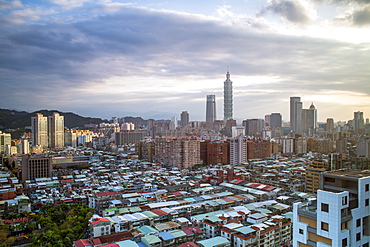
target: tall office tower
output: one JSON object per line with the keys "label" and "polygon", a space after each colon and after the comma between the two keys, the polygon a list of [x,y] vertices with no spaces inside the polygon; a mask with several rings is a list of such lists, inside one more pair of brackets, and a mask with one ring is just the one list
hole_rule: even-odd
{"label": "tall office tower", "polygon": [[363,112],[357,111],[359,112],[354,112],[354,128],[355,130],[359,129],[363,129],[364,127],[364,123]]}
{"label": "tall office tower", "polygon": [[215,95],[207,95],[206,108],[206,123],[209,124],[213,124],[213,123],[216,119],[216,108]]}
{"label": "tall office tower", "polygon": [[364,247],[369,246],[370,236],[370,178],[368,172],[359,170],[342,170],[322,172],[321,175],[320,190],[317,191],[317,199],[308,201],[305,203],[300,202],[293,205],[293,247],[304,246],[335,246],[340,247],[344,246],[351,247],[359,246]]}
{"label": "tall office tower", "polygon": [[7,145],[11,145],[11,134],[9,133],[2,133],[0,130],[0,154],[3,153],[5,153],[6,147]]}
{"label": "tall office tower", "polygon": [[230,75],[228,70],[226,76],[226,80],[224,83],[224,120],[228,120],[233,118],[233,94],[232,89],[233,91],[232,82],[230,79]]}
{"label": "tall office tower", "polygon": [[277,129],[277,128],[281,129],[282,127],[282,115],[279,113],[272,113],[270,116],[270,128],[273,129]]}
{"label": "tall office tower", "polygon": [[334,119],[332,118],[327,118],[326,123],[326,131],[333,131],[334,129]]}
{"label": "tall office tower", "polygon": [[181,115],[181,119],[180,123],[181,127],[184,127],[189,125],[189,113],[186,111],[182,111]]}
{"label": "tall office tower", "polygon": [[31,117],[32,139],[32,145],[34,146],[38,145],[44,148],[48,148],[48,121],[47,117],[45,117],[40,113],[36,113],[36,117]]}
{"label": "tall office tower", "polygon": [[302,130],[302,102],[300,102],[300,97],[290,97],[290,128],[297,134],[301,134]]}
{"label": "tall office tower", "polygon": [[53,115],[48,117],[48,121],[49,145],[50,148],[60,148],[64,147],[64,116],[60,116],[59,113],[54,112]]}
{"label": "tall office tower", "polygon": [[302,126],[304,131],[308,136],[312,136],[316,133],[317,123],[317,110],[313,104],[314,103],[312,103],[309,109],[306,109],[302,110],[302,120],[303,126]]}
{"label": "tall office tower", "polygon": [[248,162],[247,151],[247,141],[248,141],[247,137],[239,136],[230,139],[230,165],[236,166],[246,162]]}

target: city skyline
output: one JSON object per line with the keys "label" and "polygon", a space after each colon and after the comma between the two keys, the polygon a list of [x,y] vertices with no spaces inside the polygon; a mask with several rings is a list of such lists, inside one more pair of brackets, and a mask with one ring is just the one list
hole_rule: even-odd
{"label": "city skyline", "polygon": [[72,111],[80,115],[105,118],[133,115],[146,117],[145,113],[158,111],[179,115],[183,111],[189,111],[190,120],[204,120],[205,116],[204,97],[215,94],[218,118],[223,119],[223,84],[228,65],[233,83],[233,115],[235,119],[261,118],[272,112],[280,112],[284,121],[289,121],[289,97],[300,97],[305,110],[313,102],[317,110],[317,120],[324,123],[327,118],[334,118],[334,122],[353,120],[353,112],[361,111],[366,119],[370,114],[369,60],[370,38],[365,35],[370,23],[370,3],[358,0],[348,1],[308,0],[208,1],[204,2],[186,1],[157,2],[145,1],[130,2],[126,1],[49,1],[5,1],[1,3],[0,31],[1,57],[0,69],[1,107],[31,112],[45,108],[68,112]]}

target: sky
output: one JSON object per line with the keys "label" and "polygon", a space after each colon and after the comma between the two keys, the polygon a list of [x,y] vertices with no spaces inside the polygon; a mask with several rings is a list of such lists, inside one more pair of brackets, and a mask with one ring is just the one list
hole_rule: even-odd
{"label": "sky", "polygon": [[182,111],[189,111],[190,120],[205,121],[206,95],[216,94],[217,119],[223,119],[223,85],[228,70],[233,81],[234,119],[261,118],[275,112],[281,113],[284,121],[289,121],[289,97],[300,97],[305,110],[313,103],[318,111],[318,121],[324,121],[330,117],[337,121],[347,121],[353,118],[353,112],[362,111],[365,118],[370,118],[370,0],[173,0],[169,1],[155,0],[120,1],[110,0],[44,0],[12,1],[0,0],[0,108],[19,110],[31,112],[42,109],[72,112],[84,116],[105,118],[131,116],[140,116],[145,119],[179,117]]}

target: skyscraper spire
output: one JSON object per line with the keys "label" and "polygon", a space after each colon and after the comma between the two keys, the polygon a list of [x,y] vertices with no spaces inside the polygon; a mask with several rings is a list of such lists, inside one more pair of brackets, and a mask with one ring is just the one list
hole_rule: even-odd
{"label": "skyscraper spire", "polygon": [[228,120],[233,118],[233,103],[232,82],[230,79],[230,75],[228,67],[227,69],[226,80],[224,83],[224,120]]}

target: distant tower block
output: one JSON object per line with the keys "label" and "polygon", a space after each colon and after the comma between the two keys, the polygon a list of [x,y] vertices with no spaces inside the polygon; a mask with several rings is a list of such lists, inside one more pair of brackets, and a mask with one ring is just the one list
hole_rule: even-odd
{"label": "distant tower block", "polygon": [[227,71],[226,78],[227,78],[225,82],[224,83],[224,120],[228,120],[233,118],[233,103],[232,82],[230,79],[230,75],[229,71]]}
{"label": "distant tower block", "polygon": [[212,124],[216,119],[216,108],[215,95],[207,95],[206,110],[206,123],[208,124]]}

